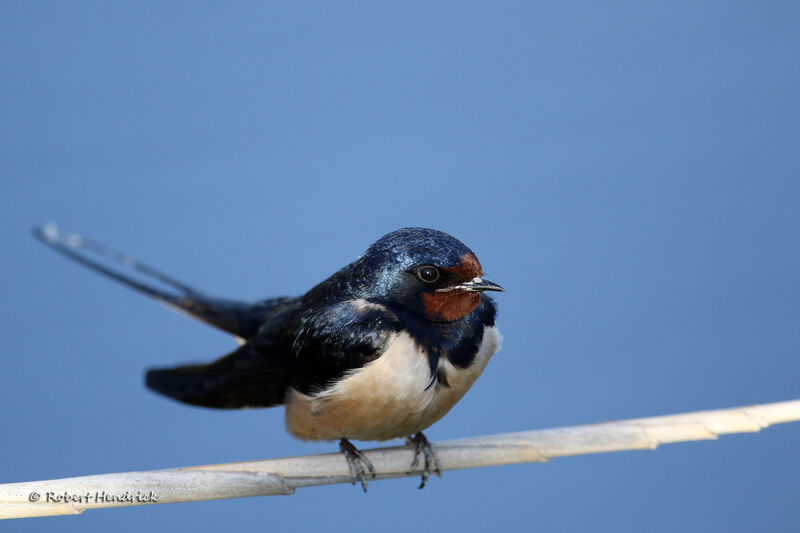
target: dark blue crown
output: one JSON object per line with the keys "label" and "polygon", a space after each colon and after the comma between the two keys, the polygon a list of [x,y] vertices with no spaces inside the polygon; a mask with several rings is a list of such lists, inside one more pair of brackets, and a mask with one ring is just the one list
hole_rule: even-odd
{"label": "dark blue crown", "polygon": [[360,260],[368,264],[373,268],[386,268],[394,270],[403,270],[416,266],[427,264],[439,266],[451,266],[459,264],[463,255],[473,253],[470,249],[457,239],[446,233],[432,229],[414,227],[410,228],[402,228],[385,235],[368,248]]}

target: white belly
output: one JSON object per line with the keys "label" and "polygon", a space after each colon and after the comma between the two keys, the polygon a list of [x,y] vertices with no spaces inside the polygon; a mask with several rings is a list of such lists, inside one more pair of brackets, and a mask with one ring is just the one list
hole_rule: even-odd
{"label": "white belly", "polygon": [[499,349],[501,337],[496,328],[488,327],[484,329],[483,341],[470,368],[457,368],[444,359],[439,361],[439,371],[445,373],[448,387],[436,382],[432,387],[428,357],[405,332],[395,335],[389,340],[384,354],[364,367],[349,372],[334,386],[316,395],[307,395],[292,389],[288,393],[286,405],[286,422],[288,431],[297,438],[312,440],[335,440],[345,438],[360,440],[384,440],[408,436],[421,431],[440,419],[456,404],[482,373],[491,357]]}

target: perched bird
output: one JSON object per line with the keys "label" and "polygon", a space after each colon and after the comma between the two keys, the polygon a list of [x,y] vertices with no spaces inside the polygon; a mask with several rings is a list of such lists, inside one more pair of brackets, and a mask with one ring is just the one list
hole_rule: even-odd
{"label": "perched bird", "polygon": [[[413,471],[423,456],[421,489],[431,473],[441,473],[435,452],[422,431],[444,416],[476,381],[501,343],[495,324],[496,306],[483,292],[504,290],[485,278],[477,256],[460,241],[443,232],[422,228],[403,228],[383,236],[354,261],[301,296],[266,299],[252,303],[210,297],[126,255],[74,234],[61,234],[53,224],[33,232],[45,244],[79,262],[187,314],[236,336],[242,344],[235,351],[211,363],[147,370],[147,387],[181,402],[199,406],[229,409],[286,405],[286,428],[294,437],[307,440],[339,440],[355,482],[359,480],[366,492],[366,476],[375,474],[372,464],[349,440],[379,441],[405,437],[415,448]],[[95,252],[118,261],[175,289],[174,293],[144,283],[89,258],[79,250]]]}

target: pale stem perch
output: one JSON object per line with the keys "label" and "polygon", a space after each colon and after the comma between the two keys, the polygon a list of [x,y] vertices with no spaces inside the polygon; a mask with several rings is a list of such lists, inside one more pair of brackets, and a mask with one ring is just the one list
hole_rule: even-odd
{"label": "pale stem perch", "polygon": [[[0,484],[0,518],[26,517],[80,513],[87,509],[156,503],[170,503],[293,493],[299,487],[351,482],[350,471],[343,454],[327,454],[140,472],[111,473],[53,480]],[[540,462],[563,456],[637,449],[653,449],[664,443],[710,439],[729,433],[754,432],[773,424],[800,420],[800,400],[752,406],[513,433],[446,441],[435,444],[443,470],[448,470],[517,463]],[[408,470],[413,454],[410,447],[388,447],[364,451],[378,472],[376,480],[416,475]]]}

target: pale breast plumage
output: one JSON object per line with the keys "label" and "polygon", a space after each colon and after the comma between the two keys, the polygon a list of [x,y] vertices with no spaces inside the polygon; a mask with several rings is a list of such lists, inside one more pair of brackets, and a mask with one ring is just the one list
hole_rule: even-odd
{"label": "pale breast plumage", "polygon": [[484,370],[490,358],[500,348],[501,336],[495,327],[485,327],[482,341],[473,363],[468,368],[461,368],[453,365],[445,359],[440,359],[438,368],[440,379],[433,382],[427,355],[406,332],[392,334],[381,357],[358,369],[352,370],[333,386],[317,394],[305,394],[290,388],[286,400],[286,424],[290,433],[297,438],[313,440],[335,440],[345,438],[361,440],[385,440],[408,436],[423,430],[444,416],[465,394]]}

